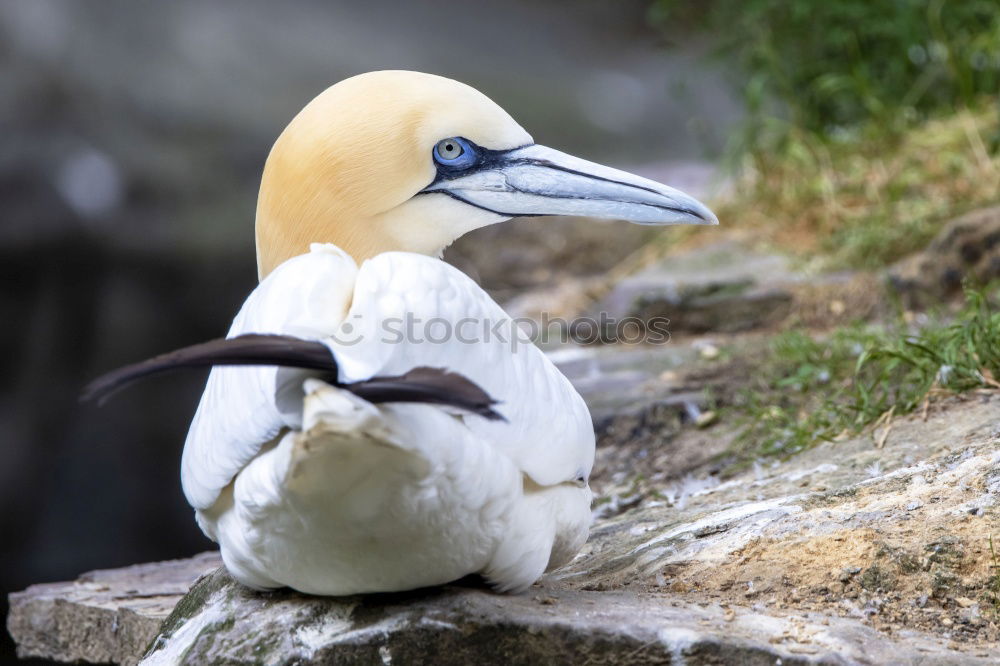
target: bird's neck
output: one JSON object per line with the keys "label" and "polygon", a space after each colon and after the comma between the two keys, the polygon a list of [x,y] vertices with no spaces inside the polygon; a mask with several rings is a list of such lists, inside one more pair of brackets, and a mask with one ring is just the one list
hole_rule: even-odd
{"label": "bird's neck", "polygon": [[410,225],[393,215],[382,215],[374,217],[303,214],[293,215],[287,210],[282,218],[258,207],[256,227],[256,240],[258,273],[261,280],[282,263],[291,258],[308,252],[312,243],[332,243],[351,256],[358,264],[381,253],[393,251],[404,251],[440,257],[446,246],[454,239],[419,232],[423,225]]}
{"label": "bird's neck", "polygon": [[312,243],[333,243],[350,255],[359,263],[372,256],[391,249],[374,234],[351,233],[350,225],[339,225],[332,221],[317,220],[313,218],[301,220],[273,219],[259,216],[257,220],[256,233],[257,261],[259,277],[261,280],[283,262],[295,256],[307,253]]}
{"label": "bird's neck", "polygon": [[359,263],[382,252],[401,249],[390,235],[383,233],[384,223],[364,213],[356,202],[338,194],[323,178],[323,170],[311,166],[305,161],[296,161],[272,154],[267,163],[258,198],[256,217],[256,242],[259,279],[263,279],[280,264],[291,258],[308,252],[312,243],[333,243],[349,254]]}

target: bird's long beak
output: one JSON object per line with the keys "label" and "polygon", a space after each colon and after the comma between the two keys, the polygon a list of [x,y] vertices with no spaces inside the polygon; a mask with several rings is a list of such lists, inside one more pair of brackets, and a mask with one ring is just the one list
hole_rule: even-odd
{"label": "bird's long beak", "polygon": [[580,159],[541,145],[530,145],[507,151],[484,151],[476,165],[461,171],[439,173],[438,177],[424,192],[438,192],[506,217],[550,215],[581,216],[627,220],[635,223],[649,225],[693,224],[706,225],[719,224],[716,216],[703,203],[676,189],[623,171]]}

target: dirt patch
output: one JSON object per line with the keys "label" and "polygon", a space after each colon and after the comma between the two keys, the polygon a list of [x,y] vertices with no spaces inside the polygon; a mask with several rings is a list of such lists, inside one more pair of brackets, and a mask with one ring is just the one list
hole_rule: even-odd
{"label": "dirt patch", "polygon": [[793,295],[793,304],[787,316],[775,329],[806,328],[817,332],[859,321],[867,321],[888,315],[888,305],[884,280],[870,272],[859,272],[832,276],[825,280],[797,285],[790,288]]}
{"label": "dirt patch", "polygon": [[906,629],[942,634],[962,644],[1000,641],[1000,608],[993,607],[988,595],[992,561],[981,522],[968,521],[963,524],[920,526],[921,536],[905,530],[895,533],[871,529],[838,531],[826,536],[791,540],[757,539],[734,553],[731,560],[704,567],[694,563],[673,570],[669,579],[646,581],[651,589],[661,581],[668,590],[689,599],[695,597],[732,604],[762,605],[769,611],[813,611],[867,619],[875,629],[891,634]]}
{"label": "dirt patch", "polygon": [[[717,473],[717,461],[690,468],[685,479],[677,480],[674,471],[685,468],[687,458],[671,461],[668,455],[650,456],[659,472],[644,459],[636,460],[630,475],[623,479],[624,459],[604,457],[598,460],[620,464],[618,475],[595,486],[604,495],[591,541],[563,579],[568,583],[586,577],[585,590],[631,589],[682,601],[791,617],[819,616],[852,618],[890,636],[906,636],[909,631],[941,638],[954,649],[976,655],[994,654],[1000,643],[1000,582],[988,541],[1000,544],[1000,399],[993,395],[968,395],[935,402],[926,421],[918,413],[898,420],[881,450],[871,433],[822,445],[782,463],[764,463],[730,476]],[[717,446],[715,430],[701,431],[688,427],[672,438],[669,449],[677,455],[692,455],[680,447],[699,439],[705,447]]]}

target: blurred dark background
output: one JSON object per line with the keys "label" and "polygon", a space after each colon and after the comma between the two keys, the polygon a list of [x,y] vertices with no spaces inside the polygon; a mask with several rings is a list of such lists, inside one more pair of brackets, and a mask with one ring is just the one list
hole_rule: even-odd
{"label": "blurred dark background", "polygon": [[[178,471],[183,438],[204,381],[204,372],[164,377],[117,396],[104,408],[76,403],[81,385],[101,372],[169,349],[221,335],[255,281],[253,221],[259,174],[270,145],[289,119],[314,95],[338,80],[363,71],[392,68],[424,70],[465,81],[494,98],[540,141],[577,154],[659,175],[668,171],[698,190],[711,176],[703,158],[717,156],[742,107],[716,69],[705,66],[703,37],[678,38],[667,50],[663,31],[650,28],[647,1],[538,2],[489,0],[475,3],[373,0],[362,3],[236,1],[198,2],[3,0],[0,4],[0,264],[3,349],[0,405],[0,588],[5,594],[33,583],[70,578],[85,570],[186,556],[214,546],[202,536],[181,493]],[[557,255],[571,272],[598,271],[613,264],[645,240],[639,230],[617,234],[580,230],[575,239],[589,248],[584,254],[567,245],[565,236],[519,221],[502,253],[488,251],[472,236],[448,256],[498,292],[553,279],[544,262]],[[13,647],[4,631],[0,661],[13,659]]]}

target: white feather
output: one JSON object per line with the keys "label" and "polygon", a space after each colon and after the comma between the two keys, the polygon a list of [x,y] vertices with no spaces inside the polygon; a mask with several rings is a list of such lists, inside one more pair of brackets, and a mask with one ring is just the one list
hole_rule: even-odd
{"label": "white feather", "polygon": [[[594,438],[588,408],[569,382],[534,345],[517,338],[515,324],[470,278],[437,259],[411,253],[384,253],[358,266],[335,246],[316,244],[310,253],[291,259],[272,272],[248,298],[229,333],[282,333],[325,342],[339,363],[341,382],[401,374],[417,366],[442,367],[465,375],[498,400],[506,421],[492,421],[437,406],[417,404],[371,405],[350,393],[309,378],[309,372],[270,368],[220,368],[213,370],[189,433],[182,462],[183,488],[206,534],[219,541],[227,568],[246,584],[264,588],[287,585],[306,592],[332,594],[400,590],[447,582],[471,573],[482,573],[502,589],[524,589],[548,567],[569,560],[586,538],[591,490],[574,479],[589,476],[594,456]],[[465,319],[462,339],[427,340],[425,325],[434,320],[438,335]],[[415,336],[398,335],[410,320]]]}

